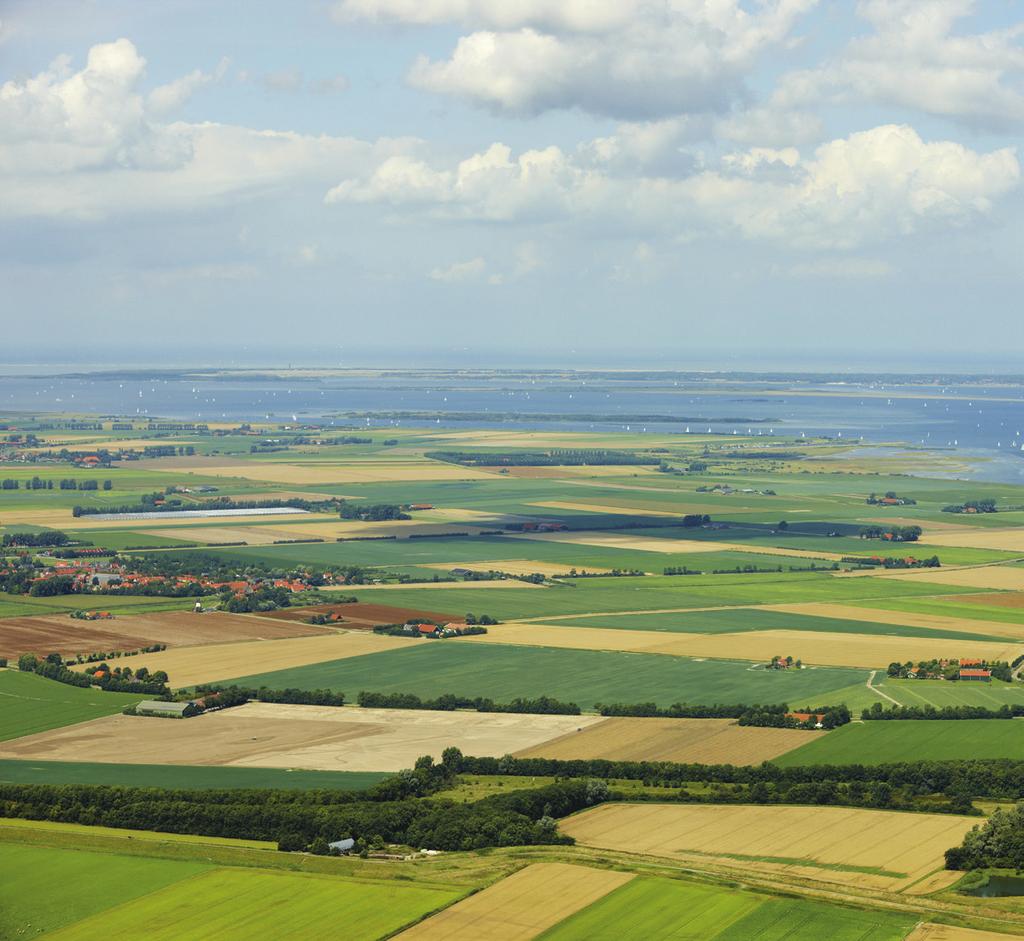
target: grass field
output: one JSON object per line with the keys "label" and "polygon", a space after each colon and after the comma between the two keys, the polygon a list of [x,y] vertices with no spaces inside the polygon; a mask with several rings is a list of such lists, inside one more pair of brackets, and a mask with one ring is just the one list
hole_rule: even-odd
{"label": "grass field", "polygon": [[929,761],[987,759],[1024,760],[1024,722],[1017,720],[890,720],[848,724],[773,760],[777,764],[784,766],[857,764],[872,765],[907,761],[910,755],[914,760]]}
{"label": "grass field", "polygon": [[526,941],[633,879],[632,874],[561,864],[542,863],[529,866],[449,908],[400,935],[403,941]]}
{"label": "grass field", "polygon": [[138,702],[146,697],[136,694],[123,694],[102,691],[96,688],[79,688],[30,674],[7,669],[0,672],[0,742],[117,713],[127,705]]}
{"label": "grass field", "polygon": [[0,855],[0,939],[11,939],[36,936],[86,918],[117,904],[126,903],[209,870],[209,866],[203,862],[152,859],[4,843]]}
{"label": "grass field", "polygon": [[822,668],[793,671],[751,670],[749,662],[697,661],[663,655],[526,647],[448,641],[418,644],[398,650],[237,678],[239,684],[285,688],[328,688],[342,691],[354,699],[358,691],[411,692],[426,698],[449,693],[470,696],[486,696],[503,703],[519,696],[549,695],[590,709],[598,702],[654,701],[666,706],[674,702],[760,702],[819,703],[837,691],[864,684],[868,672],[841,668]]}
{"label": "grass field", "polygon": [[344,936],[355,941],[374,941],[455,900],[460,891],[395,884],[377,884],[312,875],[299,875],[236,869],[216,869],[139,897],[133,901],[86,918],[50,935],[56,941],[107,941],[111,938],[136,936],[144,924],[144,936],[152,941],[205,941],[213,936],[223,941],[247,941],[255,937],[297,941],[338,938],[340,918],[344,921]]}
{"label": "grass field", "polygon": [[[994,680],[988,683],[976,682],[950,682],[889,679],[882,677],[874,682],[881,690],[903,705],[912,706],[932,705],[938,708],[945,706],[973,705],[997,708],[1005,704],[1024,704],[1024,684],[1012,684]],[[883,706],[891,705],[883,700]]]}
{"label": "grass field", "polygon": [[322,789],[363,790],[388,776],[385,772],[364,772],[289,770],[277,768],[251,768],[154,764],[128,764],[95,762],[0,759],[0,783],[31,784],[78,784],[176,788],[194,790],[234,788],[287,789],[291,790]]}
{"label": "grass field", "polygon": [[638,877],[539,936],[538,941],[645,941],[650,938],[665,941],[819,941],[822,937],[835,941],[901,941],[914,926],[915,918],[909,914],[858,910],[799,899],[774,899],[747,892],[664,879]]}
{"label": "grass field", "polygon": [[685,860],[695,857],[711,857],[725,865],[779,872],[808,878],[898,891],[942,867],[943,853],[976,824],[976,819],[942,814],[901,813],[835,807],[630,804],[604,804],[563,820],[560,829],[582,844],[604,849],[629,848],[629,852]]}

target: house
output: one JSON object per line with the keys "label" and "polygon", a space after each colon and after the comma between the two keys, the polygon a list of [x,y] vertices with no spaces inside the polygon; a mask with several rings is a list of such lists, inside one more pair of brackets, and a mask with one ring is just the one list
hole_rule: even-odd
{"label": "house", "polygon": [[988,682],[991,680],[991,671],[984,669],[961,669],[958,677],[962,680],[968,680]]}
{"label": "house", "polygon": [[958,666],[961,668],[981,668],[983,664],[982,659],[970,658],[961,658],[958,662]]}
{"label": "house", "polygon": [[824,714],[817,713],[813,714],[805,712],[788,712],[785,717],[794,719],[802,723],[806,722],[813,717],[815,722],[815,727],[818,728],[822,727]]}
{"label": "house", "polygon": [[456,567],[451,569],[449,574],[459,577],[466,577],[471,575],[472,571],[466,568],[462,567]]}
{"label": "house", "polygon": [[409,505],[409,511],[430,510],[435,507],[431,504],[427,503],[417,503]]}
{"label": "house", "polygon": [[347,838],[328,843],[328,846],[331,851],[339,854],[346,855],[353,850],[355,841],[351,838]]}
{"label": "house", "polygon": [[429,636],[436,637],[441,635],[442,628],[434,624],[422,624],[418,626],[418,633],[422,636]]}

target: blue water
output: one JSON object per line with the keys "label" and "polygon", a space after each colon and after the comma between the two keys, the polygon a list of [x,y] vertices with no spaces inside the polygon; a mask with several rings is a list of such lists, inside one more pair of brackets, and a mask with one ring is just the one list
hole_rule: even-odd
{"label": "blue water", "polygon": [[[351,427],[353,419],[324,417],[344,411],[392,411],[473,412],[480,416],[474,426],[509,426],[508,419],[488,420],[488,413],[516,413],[514,424],[523,428],[626,430],[637,432],[704,432],[796,436],[828,435],[845,441],[890,442],[949,449],[990,458],[973,477],[1024,483],[1024,387],[883,385],[850,381],[829,385],[771,381],[749,383],[740,391],[718,389],[713,381],[606,379],[591,380],[543,374],[501,373],[461,377],[424,375],[346,376],[297,380],[241,379],[214,380],[77,378],[0,375],[0,413],[41,413],[59,411],[206,421],[229,420],[321,421]],[[612,415],[608,422],[530,420],[537,413]],[[642,424],[613,418],[617,415],[653,414],[679,416],[680,421]],[[424,421],[361,420],[363,427],[422,426]],[[763,421],[757,425],[724,421],[731,416]]]}

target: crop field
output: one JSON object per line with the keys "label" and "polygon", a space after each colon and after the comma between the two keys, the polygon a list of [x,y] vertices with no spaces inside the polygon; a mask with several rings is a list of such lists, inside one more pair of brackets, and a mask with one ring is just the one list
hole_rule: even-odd
{"label": "crop field", "polygon": [[24,673],[0,668],[0,742],[90,720],[120,712],[126,705],[133,704],[145,698],[141,695],[107,692],[94,688],[80,688],[49,680],[31,673]]}
{"label": "crop field", "polygon": [[361,882],[330,876],[289,874],[255,870],[219,868],[208,871],[85,918],[49,935],[56,941],[106,941],[113,937],[130,938],[145,924],[145,937],[154,941],[204,941],[214,936],[222,941],[246,941],[254,937],[300,940],[337,938],[339,917],[345,917],[345,937],[358,941],[375,941],[456,899],[459,891],[406,884]]}
{"label": "crop field", "polygon": [[694,856],[714,857],[717,864],[763,869],[820,880],[861,885],[896,891],[943,867],[943,851],[959,842],[977,819],[943,814],[903,813],[834,807],[623,804],[604,804],[563,821],[560,829],[584,845],[605,849],[628,849],[635,853],[689,860]]}
{"label": "crop field", "polygon": [[280,669],[398,649],[421,642],[415,639],[394,638],[357,630],[337,633],[319,631],[317,636],[275,640],[259,640],[176,648],[154,653],[145,653],[119,658],[118,665],[136,670],[140,666],[146,666],[150,671],[163,670],[168,673],[170,684],[175,687],[188,687],[200,683],[216,682],[236,675],[239,669]]}
{"label": "crop field", "polygon": [[[30,595],[12,595],[0,592],[0,619],[10,617],[66,613],[83,608],[82,598],[78,596],[35,597]],[[192,606],[195,602],[189,599],[139,596],[135,597],[124,596],[102,598],[102,609],[116,614],[133,613],[146,613],[171,610],[181,611]]]}
{"label": "crop field", "polygon": [[924,923],[908,935],[905,941],[1007,941],[1012,937],[1019,937],[996,932],[929,923]]}
{"label": "crop field", "polygon": [[632,874],[554,863],[537,863],[519,871],[402,933],[399,937],[405,941],[528,941],[634,879]]}
{"label": "crop field", "polygon": [[[1024,704],[1024,685],[1017,683],[1006,683],[996,680],[989,682],[958,682],[903,680],[880,677],[873,684],[901,704],[909,706],[924,706],[929,705],[939,708],[946,706],[972,705],[995,709],[1005,704]],[[883,700],[883,705],[889,705]]]}
{"label": "crop field", "polygon": [[830,733],[804,730],[741,727],[732,719],[713,719],[610,718],[599,723],[518,752],[518,757],[543,757],[567,760],[600,758],[612,760],[718,764],[752,765],[771,760],[794,750],[802,751],[811,742]]}
{"label": "crop field", "polygon": [[902,913],[870,912],[799,899],[774,899],[752,893],[661,878],[638,877],[541,935],[541,941],[625,941],[656,938],[677,941],[819,941],[822,937],[835,941],[901,941],[914,926],[915,917]]}
{"label": "crop field", "polygon": [[407,609],[384,605],[356,603],[343,603],[284,608],[260,615],[260,620],[268,619],[290,622],[303,622],[313,615],[324,613],[337,613],[343,616],[346,623],[353,622],[371,624],[401,624],[412,618],[418,617],[442,623],[459,619],[459,615],[419,609]]}
{"label": "crop field", "polygon": [[126,903],[207,871],[211,868],[203,862],[145,858],[4,843],[0,852],[0,938],[9,939],[35,936],[81,920],[117,904]]}
{"label": "crop field", "polygon": [[773,656],[791,656],[808,664],[831,666],[877,668],[896,662],[918,661],[941,656],[1011,661],[1024,652],[1024,646],[1003,641],[997,643],[941,639],[895,637],[887,635],[862,635],[851,633],[800,632],[784,630],[771,630],[732,634],[668,634],[656,631],[619,631],[611,629],[577,627],[573,629],[535,623],[525,624],[511,623],[490,628],[488,634],[477,638],[477,643],[489,645],[506,644],[581,649],[647,652],[679,657],[700,657],[722,659],[745,659],[767,664]]}
{"label": "crop field", "polygon": [[226,767],[158,764],[126,764],[83,761],[52,761],[0,759],[0,783],[25,784],[77,784],[171,788],[195,790],[241,788],[299,790],[327,788],[345,790],[364,790],[388,776],[383,772],[312,771],[295,769]]}
{"label": "crop field", "polygon": [[399,641],[403,649],[242,677],[229,677],[240,684],[278,688],[330,688],[353,696],[361,690],[380,692],[407,692],[428,698],[458,691],[459,695],[488,697],[503,703],[515,698],[548,695],[589,709],[597,702],[634,702],[642,690],[643,700],[668,705],[674,702],[759,702],[820,703],[856,687],[859,708],[868,671],[838,668],[822,668],[786,671],[751,670],[749,662],[702,661],[652,654],[560,649],[477,643],[470,641]]}
{"label": "crop field", "polygon": [[998,589],[1012,591],[1024,590],[1024,567],[1012,565],[995,565],[970,567],[933,571],[914,571],[898,575],[881,575],[877,577],[892,580],[905,580],[937,586],[960,586],[981,589]]}
{"label": "crop field", "polygon": [[782,766],[859,764],[870,765],[904,762],[911,754],[915,760],[927,761],[991,759],[1024,760],[1024,720],[887,720],[848,724],[775,759]]}
{"label": "crop field", "polygon": [[212,712],[186,720],[158,722],[146,717],[115,715],[67,730],[58,730],[32,735],[0,747],[0,757],[6,759],[154,764],[287,768],[328,771],[392,772],[411,767],[419,756],[429,753],[439,760],[444,749],[452,744],[468,754],[503,754],[518,751],[602,722],[597,716],[561,716],[324,707],[251,702],[233,709]]}
{"label": "crop field", "polygon": [[70,656],[98,651],[119,651],[136,649],[156,643],[174,646],[224,643],[245,640],[264,640],[326,635],[330,630],[302,623],[291,623],[261,617],[215,612],[199,615],[189,612],[162,612],[117,616],[113,619],[93,621],[74,619],[67,615],[0,619],[0,655],[13,659],[19,654],[28,652],[44,655],[54,651]]}

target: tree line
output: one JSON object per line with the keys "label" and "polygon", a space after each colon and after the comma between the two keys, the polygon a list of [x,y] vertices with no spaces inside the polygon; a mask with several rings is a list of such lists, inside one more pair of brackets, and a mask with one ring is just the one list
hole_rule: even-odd
{"label": "tree line", "polygon": [[329,690],[302,690],[291,688],[276,690],[265,687],[256,688],[210,684],[202,684],[195,687],[196,697],[204,699],[204,709],[223,708],[243,704],[251,700],[273,703],[298,704],[339,707],[345,704],[345,697],[343,693]]}
{"label": "tree line", "polygon": [[472,709],[479,712],[560,715],[580,715],[581,710],[578,704],[562,702],[550,697],[542,696],[532,699],[518,698],[508,703],[497,703],[485,697],[472,698],[446,694],[433,699],[424,699],[413,694],[403,693],[385,693],[361,691],[357,698],[358,705],[365,708],[453,711],[460,709]]}
{"label": "tree line", "polygon": [[1024,717],[1024,704],[1005,704],[996,709],[990,709],[980,706],[962,705],[937,708],[931,705],[919,706],[904,706],[884,708],[881,703],[874,703],[871,707],[863,709],[860,717],[865,721],[888,720],[960,720],[983,719],[1011,719]]}

